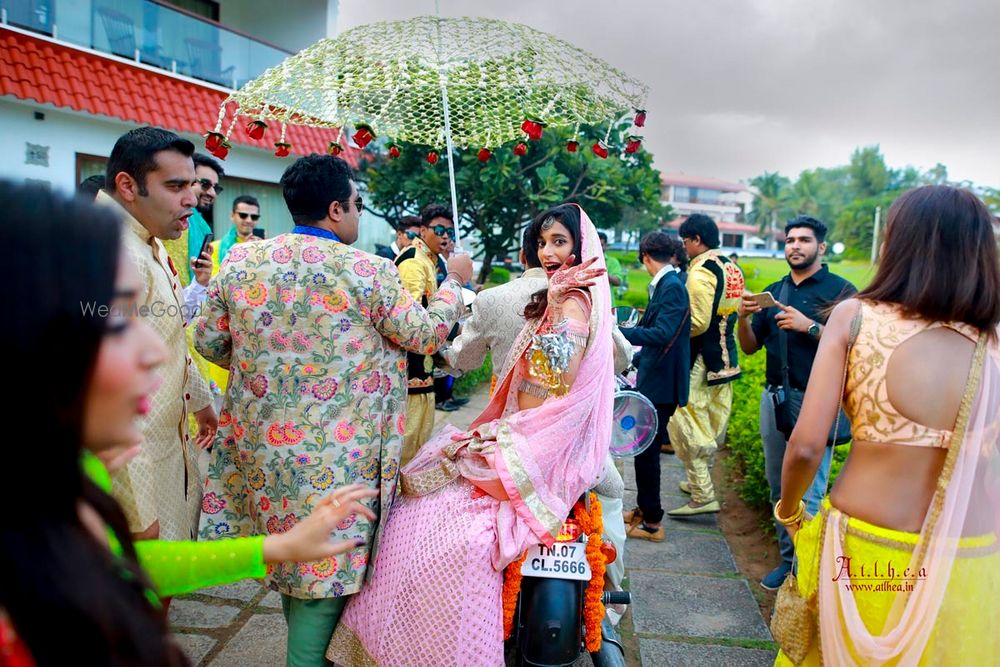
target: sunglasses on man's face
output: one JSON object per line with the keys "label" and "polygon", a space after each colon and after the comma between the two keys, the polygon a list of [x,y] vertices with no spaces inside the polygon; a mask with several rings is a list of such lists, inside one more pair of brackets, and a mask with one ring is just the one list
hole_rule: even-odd
{"label": "sunglasses on man's face", "polygon": [[[364,201],[362,197],[358,196],[357,198],[353,200],[359,214],[363,212],[364,208]],[[344,205],[346,209],[347,208],[351,200],[341,201],[340,203]]]}
{"label": "sunglasses on man's face", "polygon": [[249,219],[256,222],[260,219],[260,214],[256,214],[241,212],[237,212],[237,215],[243,220]]}
{"label": "sunglasses on man's face", "polygon": [[223,186],[213,182],[206,178],[195,179],[202,187],[203,191],[207,191],[213,189],[217,195],[221,194],[224,190]]}
{"label": "sunglasses on man's face", "polygon": [[456,238],[455,231],[453,227],[447,227],[443,225],[435,225],[430,229],[439,237],[443,237],[447,236],[453,240]]}
{"label": "sunglasses on man's face", "polygon": [[418,231],[408,230],[407,230],[403,232],[405,235],[409,240],[413,240],[420,236]]}

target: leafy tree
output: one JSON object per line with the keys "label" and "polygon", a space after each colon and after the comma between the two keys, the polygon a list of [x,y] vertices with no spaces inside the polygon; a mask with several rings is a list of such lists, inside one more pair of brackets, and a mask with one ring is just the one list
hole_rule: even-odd
{"label": "leafy tree", "polygon": [[981,190],[980,195],[986,204],[994,214],[1000,216],[1000,189],[986,187]]}
{"label": "leafy tree", "polygon": [[878,144],[856,149],[852,155],[848,169],[850,178],[850,186],[855,199],[863,199],[877,195],[888,190],[891,182],[892,175],[884,160]]}
{"label": "leafy tree", "polygon": [[[523,156],[514,155],[513,143],[497,148],[485,163],[479,161],[476,150],[459,150],[454,154],[459,215],[463,237],[475,232],[481,245],[476,255],[482,257],[483,267],[478,279],[484,283],[494,260],[520,248],[520,231],[524,224],[549,207],[564,202],[579,202],[599,228],[646,229],[664,219],[669,212],[660,202],[660,175],[652,166],[652,156],[643,149],[633,154],[599,159],[589,148],[599,135],[594,129],[584,127],[581,131],[577,153],[567,151],[566,146],[572,135],[570,131],[548,128],[540,140],[527,142],[528,152]],[[400,156],[395,159],[376,154],[359,169],[359,180],[365,183],[371,196],[373,208],[394,225],[404,215],[415,213],[429,202],[451,203],[446,158],[443,154],[435,165],[428,164],[426,147],[399,142]],[[624,123],[616,128],[617,135],[623,134],[629,126]]]}

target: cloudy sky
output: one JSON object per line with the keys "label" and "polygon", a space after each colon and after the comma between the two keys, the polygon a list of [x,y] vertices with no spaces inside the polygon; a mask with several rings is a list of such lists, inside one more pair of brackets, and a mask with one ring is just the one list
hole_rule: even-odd
{"label": "cloudy sky", "polygon": [[[967,179],[1000,188],[1000,0],[618,0],[438,0],[441,16],[484,16],[520,22],[572,42],[645,82],[650,87],[645,142],[659,169],[740,181],[774,169],[793,178],[804,168],[845,164],[856,146],[879,143],[890,166],[946,164],[951,179]],[[435,0],[340,0],[339,30],[370,22],[435,13]]]}

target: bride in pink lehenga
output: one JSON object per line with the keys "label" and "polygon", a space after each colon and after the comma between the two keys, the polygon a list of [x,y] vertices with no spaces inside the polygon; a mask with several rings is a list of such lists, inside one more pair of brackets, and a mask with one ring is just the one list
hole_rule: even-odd
{"label": "bride in pink lehenga", "polygon": [[539,258],[551,277],[548,291],[536,294],[526,311],[529,320],[510,353],[513,360],[485,410],[464,433],[449,425],[424,445],[401,475],[402,496],[394,503],[374,563],[372,580],[348,603],[326,654],[333,662],[352,666],[503,665],[502,604],[503,569],[533,543],[551,544],[578,497],[602,478],[610,440],[614,386],[610,291],[601,248],[594,225],[580,207],[567,204],[550,209],[533,222],[539,229]]}

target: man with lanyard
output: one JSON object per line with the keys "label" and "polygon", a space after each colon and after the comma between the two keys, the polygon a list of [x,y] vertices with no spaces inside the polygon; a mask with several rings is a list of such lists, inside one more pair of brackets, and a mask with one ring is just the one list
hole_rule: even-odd
{"label": "man with lanyard", "polygon": [[709,216],[694,213],[682,223],[679,233],[691,262],[686,285],[690,300],[691,318],[691,372],[688,404],[677,409],[667,426],[670,440],[686,469],[687,483],[681,485],[681,490],[691,495],[690,502],[666,513],[672,518],[720,511],[721,507],[715,495],[709,467],[729,419],[733,393],[732,382],[740,376],[735,339],[736,315],[744,289],[744,280],[741,269],[718,251],[720,243],[718,227]]}
{"label": "man with lanyard", "polygon": [[326,666],[324,652],[348,596],[359,591],[395,494],[405,417],[405,352],[434,352],[462,313],[461,284],[472,277],[472,261],[466,254],[450,259],[448,280],[420,306],[402,285],[393,263],[351,247],[357,239],[362,203],[349,165],[336,156],[314,155],[296,160],[281,177],[284,198],[296,225],[292,233],[233,247],[211,286],[205,310],[196,323],[196,345],[207,359],[232,369],[217,441],[210,458],[200,531],[202,539],[283,532],[310,513],[328,489],[354,481],[379,491],[376,525],[360,517],[339,525],[333,539],[358,539],[357,551],[313,563],[283,563],[268,570],[267,585],[282,594],[282,606],[288,626],[287,666]]}
{"label": "man with lanyard", "polygon": [[[426,305],[429,299],[438,289],[437,282],[438,260],[455,236],[454,222],[451,209],[438,204],[430,204],[421,211],[420,237],[412,240],[411,244],[396,257],[395,261],[403,285],[416,302]],[[432,355],[425,352],[412,352],[407,354],[407,395],[406,426],[400,466],[405,466],[431,435],[435,417],[435,400]]]}
{"label": "man with lanyard", "polygon": [[[765,460],[765,469],[772,505],[780,498],[782,464],[788,436],[779,430],[775,415],[775,407],[787,386],[803,392],[806,388],[829,308],[856,293],[854,285],[829,271],[822,258],[826,250],[826,225],[811,216],[799,216],[786,224],[785,257],[791,272],[765,289],[778,301],[777,306],[765,308],[747,295],[743,298],[739,313],[738,336],[741,349],[746,355],[754,354],[762,347],[766,348],[766,386],[761,395],[760,412],[760,429]],[[782,562],[759,582],[764,589],[777,590],[791,570],[794,553],[793,545],[784,526],[775,521]],[[815,515],[826,489],[834,447],[828,445],[826,454],[804,499],[808,512]]]}

